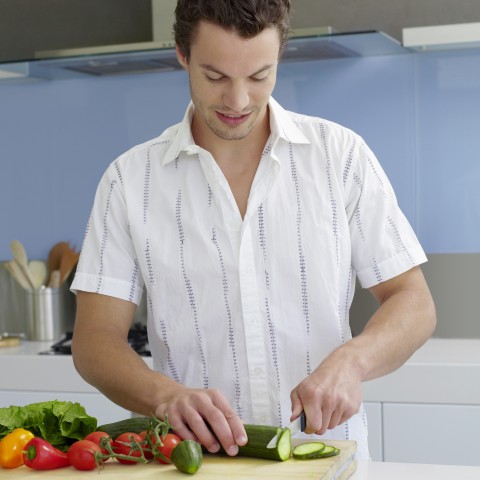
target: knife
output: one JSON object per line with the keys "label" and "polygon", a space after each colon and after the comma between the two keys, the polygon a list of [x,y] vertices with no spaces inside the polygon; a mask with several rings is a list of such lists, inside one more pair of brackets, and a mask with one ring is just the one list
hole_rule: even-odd
{"label": "knife", "polygon": [[[302,411],[300,415],[287,426],[286,428],[290,429],[292,436],[296,434],[305,430],[306,424],[306,417],[304,412]],[[266,448],[270,449],[276,447],[278,442],[279,437],[282,432],[280,430],[269,442]]]}

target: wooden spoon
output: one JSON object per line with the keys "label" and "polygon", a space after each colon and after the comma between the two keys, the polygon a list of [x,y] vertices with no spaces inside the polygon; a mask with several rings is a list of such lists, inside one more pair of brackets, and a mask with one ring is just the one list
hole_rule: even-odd
{"label": "wooden spoon", "polygon": [[69,248],[68,242],[61,241],[55,244],[50,250],[47,261],[47,282],[49,286],[52,279],[52,272],[59,270],[60,266],[61,259],[64,251]]}
{"label": "wooden spoon", "polygon": [[11,251],[15,261],[18,263],[28,281],[31,288],[35,288],[35,281],[30,270],[28,266],[28,258],[24,247],[22,243],[17,240],[13,240],[10,244]]}
{"label": "wooden spoon", "polygon": [[12,261],[7,262],[4,264],[6,268],[11,275],[18,283],[21,287],[25,289],[29,289],[31,288],[26,277],[18,264],[18,263],[12,260]]}
{"label": "wooden spoon", "polygon": [[75,246],[72,247],[65,250],[62,255],[60,263],[60,279],[62,285],[65,282],[72,271],[78,262],[80,254],[75,251]]}
{"label": "wooden spoon", "polygon": [[44,286],[47,279],[47,267],[44,261],[36,260],[31,260],[28,264],[30,270],[34,279],[35,283],[35,288],[40,288],[43,284]]}

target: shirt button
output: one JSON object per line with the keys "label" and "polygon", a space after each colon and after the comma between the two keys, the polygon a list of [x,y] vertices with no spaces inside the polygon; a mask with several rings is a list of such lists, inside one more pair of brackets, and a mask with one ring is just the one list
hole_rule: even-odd
{"label": "shirt button", "polygon": [[254,374],[257,376],[259,376],[263,373],[263,369],[259,367],[256,367],[254,370]]}

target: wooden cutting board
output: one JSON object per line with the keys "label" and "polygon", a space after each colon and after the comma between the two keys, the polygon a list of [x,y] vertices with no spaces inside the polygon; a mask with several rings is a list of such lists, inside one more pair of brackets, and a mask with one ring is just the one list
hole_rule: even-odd
{"label": "wooden cutting board", "polygon": [[102,470],[95,470],[88,472],[82,472],[70,467],[49,471],[34,471],[24,466],[11,470],[1,469],[0,479],[28,480],[37,479],[47,480],[52,479],[83,479],[87,478],[101,480],[180,480],[188,478],[196,479],[241,480],[263,479],[280,480],[346,480],[356,471],[356,462],[354,456],[356,449],[356,442],[350,441],[328,441],[328,444],[335,446],[342,451],[338,456],[329,458],[313,460],[290,460],[283,462],[242,457],[230,457],[215,455],[205,455],[203,464],[199,471],[193,476],[181,473],[173,465],[162,465],[158,463],[149,464],[125,465],[110,461],[105,464]]}

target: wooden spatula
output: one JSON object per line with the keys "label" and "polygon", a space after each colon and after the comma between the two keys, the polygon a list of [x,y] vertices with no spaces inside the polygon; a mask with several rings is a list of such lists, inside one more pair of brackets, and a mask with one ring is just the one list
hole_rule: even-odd
{"label": "wooden spatula", "polygon": [[66,250],[68,250],[69,246],[68,242],[63,241],[55,244],[51,249],[48,255],[47,264],[47,284],[50,285],[52,278],[52,272],[56,271],[60,269],[60,264],[63,253]]}
{"label": "wooden spatula", "polygon": [[25,249],[22,243],[17,240],[13,240],[10,244],[11,251],[14,259],[18,264],[22,270],[31,288],[35,288],[35,281],[29,268],[28,263],[28,257]]}
{"label": "wooden spatula", "polygon": [[63,251],[62,256],[60,262],[60,281],[62,285],[65,282],[72,271],[75,267],[78,262],[80,253],[77,253],[74,246],[70,248],[70,247]]}

